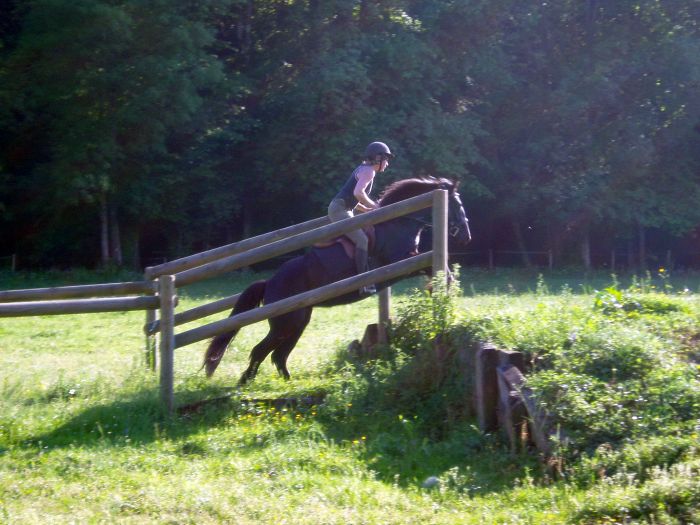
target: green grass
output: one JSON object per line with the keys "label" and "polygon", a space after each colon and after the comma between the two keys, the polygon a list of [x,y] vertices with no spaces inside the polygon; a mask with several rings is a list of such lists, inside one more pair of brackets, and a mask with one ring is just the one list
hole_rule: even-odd
{"label": "green grass", "polygon": [[[157,379],[143,368],[143,312],[4,319],[0,322],[0,523],[397,523],[614,523],[626,519],[662,523],[690,522],[697,513],[697,447],[693,449],[693,424],[683,425],[665,435],[645,434],[643,441],[612,443],[588,453],[560,454],[568,469],[563,479],[553,479],[533,453],[510,454],[499,435],[481,435],[472,419],[444,400],[457,388],[437,387],[434,376],[420,373],[411,354],[393,351],[371,363],[353,362],[343,350],[376,316],[376,301],[367,300],[352,306],[316,310],[308,329],[289,359],[292,381],[280,380],[267,361],[254,382],[241,394],[234,389],[250,349],[267,331],[262,324],[243,328],[211,381],[199,371],[206,342],[176,350],[175,390],[178,403],[233,393],[233,402],[212,406],[201,413],[167,419],[159,412]],[[579,279],[553,273],[542,280],[534,272],[465,270],[456,315],[460,329],[498,339],[498,343],[555,361],[571,325],[605,317],[595,306],[596,291],[611,285],[611,278],[602,275]],[[697,277],[684,275],[677,281],[644,282],[644,286],[688,288],[689,293],[657,296],[648,288],[643,296],[684,302],[689,309],[651,317],[644,312],[623,322],[669,341],[672,333],[685,333],[689,338],[679,359],[695,359],[692,334],[697,332]],[[180,290],[180,311],[238,291],[252,275],[238,274]],[[0,275],[2,289],[117,279],[86,274]],[[321,392],[327,396],[324,405],[286,410],[242,404],[239,397],[301,396]],[[409,291],[420,279],[394,287],[395,309],[416,303]],[[430,475],[439,480],[432,489],[421,486]],[[582,355],[577,358],[582,370],[590,364]],[[669,300],[647,303],[660,310]],[[613,336],[637,348],[617,332]]]}

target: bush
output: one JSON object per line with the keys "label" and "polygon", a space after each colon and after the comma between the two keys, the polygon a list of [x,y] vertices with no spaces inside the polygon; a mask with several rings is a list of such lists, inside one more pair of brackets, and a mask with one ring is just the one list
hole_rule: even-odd
{"label": "bush", "polygon": [[625,475],[606,479],[595,496],[589,494],[587,500],[574,518],[575,523],[626,523],[630,520],[642,520],[652,523],[677,524],[700,522],[700,462],[695,461],[676,465],[670,468],[657,468],[653,470],[648,481],[642,484],[635,483],[634,477]]}
{"label": "bush", "polygon": [[[619,290],[616,285],[595,294],[592,306],[587,297],[574,298],[568,289],[558,296],[544,295],[540,284],[533,300],[517,305],[514,298],[500,299],[487,308],[469,312],[464,324],[465,331],[477,340],[488,340],[503,348],[524,352],[532,365],[526,381],[541,405],[551,414],[553,423],[565,437],[554,447],[575,470],[576,458],[590,457],[599,446],[614,450],[655,437],[663,437],[672,440],[674,436],[694,433],[700,411],[700,387],[699,368],[686,357],[693,354],[699,317],[696,306],[683,296],[662,293],[643,283],[634,283],[627,290]],[[658,453],[659,465],[674,453]]]}

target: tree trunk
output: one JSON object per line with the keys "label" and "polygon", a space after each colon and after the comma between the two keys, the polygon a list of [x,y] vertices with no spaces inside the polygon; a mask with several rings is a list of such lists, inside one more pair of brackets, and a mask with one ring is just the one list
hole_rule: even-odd
{"label": "tree trunk", "polygon": [[143,269],[140,254],[140,232],[138,227],[134,228],[129,228],[124,236],[125,238],[124,242],[125,252],[124,259],[128,267],[136,271],[140,271]]}
{"label": "tree trunk", "polygon": [[646,239],[645,230],[644,226],[640,223],[638,223],[638,255],[640,270],[646,270],[647,266],[646,245]]}
{"label": "tree trunk", "polygon": [[252,215],[252,209],[247,198],[246,201],[243,205],[242,210],[242,238],[246,239],[250,237],[252,233],[252,222],[253,224]]}
{"label": "tree trunk", "polygon": [[527,247],[524,238],[522,234],[522,229],[520,223],[514,220],[512,224],[518,247],[518,249],[521,255],[522,261],[526,268],[530,268],[532,265],[529,255],[527,252]]}
{"label": "tree trunk", "polygon": [[632,270],[635,266],[634,256],[633,241],[632,239],[628,239],[627,244],[627,260],[628,270]]}
{"label": "tree trunk", "polygon": [[121,266],[123,265],[123,255],[120,230],[116,205],[112,204],[108,205],[109,213],[109,237],[111,259],[116,265]]}
{"label": "tree trunk", "polygon": [[101,260],[102,266],[107,266],[110,260],[109,241],[109,214],[106,193],[102,192],[99,197],[100,209],[100,233],[101,255]]}
{"label": "tree trunk", "polygon": [[588,271],[591,269],[591,261],[590,238],[590,234],[587,228],[582,231],[581,248],[581,252],[582,260],[584,268]]}

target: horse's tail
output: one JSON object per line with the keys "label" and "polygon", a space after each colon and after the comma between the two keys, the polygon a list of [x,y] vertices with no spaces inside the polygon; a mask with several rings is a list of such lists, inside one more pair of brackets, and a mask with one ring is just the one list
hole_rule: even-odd
{"label": "horse's tail", "polygon": [[[230,332],[219,335],[213,338],[205,354],[203,366],[206,370],[206,374],[208,377],[212,376],[219,364],[230,342],[237,334],[239,330],[237,329]],[[261,280],[252,284],[241,293],[230,316],[232,316],[255,308],[259,306],[263,299],[266,286],[266,280]]]}

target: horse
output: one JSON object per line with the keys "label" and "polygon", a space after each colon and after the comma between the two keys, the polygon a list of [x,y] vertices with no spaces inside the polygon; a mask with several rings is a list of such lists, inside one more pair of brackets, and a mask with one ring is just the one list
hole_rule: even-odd
{"label": "horse", "polygon": [[[326,247],[313,247],[306,253],[284,263],[270,279],[256,281],[242,292],[232,312],[231,316],[259,307],[261,303],[268,304],[351,276],[356,274],[355,262],[338,241]],[[240,378],[239,385],[244,385],[255,377],[259,367],[269,354],[280,375],[289,380],[287,359],[310,321],[313,307],[309,306],[268,319],[269,332],[252,350],[249,357],[249,365]],[[370,248],[370,257],[374,267],[382,266],[402,260],[417,254],[420,236],[424,229],[431,225],[432,213],[431,207],[376,224],[374,246]],[[458,246],[465,246],[471,239],[469,224],[457,188],[458,184],[450,179],[430,177],[420,177],[397,181],[388,186],[378,199],[380,208],[437,189],[449,190],[448,218],[449,234]],[[229,344],[237,334],[237,329],[213,338],[205,353],[203,366],[209,378],[215,372]],[[330,306],[352,303],[365,297],[357,291],[327,301],[316,306]],[[409,277],[404,276],[397,279],[376,284],[379,291],[394,282]]]}

